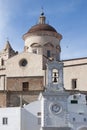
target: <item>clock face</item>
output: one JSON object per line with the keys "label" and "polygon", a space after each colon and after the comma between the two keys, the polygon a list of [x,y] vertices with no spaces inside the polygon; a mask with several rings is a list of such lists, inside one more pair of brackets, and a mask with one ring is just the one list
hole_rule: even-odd
{"label": "clock face", "polygon": [[60,112],[61,106],[59,104],[55,103],[51,105],[51,111],[56,114],[58,114]]}

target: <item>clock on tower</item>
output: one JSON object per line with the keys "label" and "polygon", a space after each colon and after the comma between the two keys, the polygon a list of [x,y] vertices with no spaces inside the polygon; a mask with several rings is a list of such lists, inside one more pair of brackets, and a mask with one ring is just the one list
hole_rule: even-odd
{"label": "clock on tower", "polygon": [[63,123],[66,127],[66,122],[68,122],[64,119],[66,119],[67,107],[67,99],[68,95],[69,94],[65,93],[63,85],[63,64],[62,62],[54,61],[49,61],[47,65],[47,83],[45,92],[43,92],[42,97],[42,116],[43,114],[42,122],[42,126],[45,130],[46,127],[46,130],[52,127],[52,130],[56,128],[53,127],[59,128],[58,127],[62,126]]}

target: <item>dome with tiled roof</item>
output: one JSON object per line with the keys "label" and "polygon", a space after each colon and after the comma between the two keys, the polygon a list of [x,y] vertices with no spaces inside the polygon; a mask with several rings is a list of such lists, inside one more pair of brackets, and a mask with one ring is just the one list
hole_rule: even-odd
{"label": "dome with tiled roof", "polygon": [[24,41],[26,37],[33,35],[51,35],[52,37],[52,35],[58,38],[58,39],[62,39],[62,35],[57,32],[55,28],[48,24],[46,24],[45,20],[46,22],[46,17],[45,17],[43,12],[42,12],[39,18],[39,20],[38,24],[35,25],[31,27],[28,31],[28,32],[23,35],[23,37]]}
{"label": "dome with tiled roof", "polygon": [[32,26],[31,29],[28,29],[30,30],[26,33],[31,33],[39,31],[48,31],[57,32],[53,27],[48,24],[39,24]]}
{"label": "dome with tiled roof", "polygon": [[23,39],[25,43],[24,47],[24,51],[27,52],[33,53],[35,54],[42,55],[43,59],[44,67],[43,65],[43,69],[45,66],[46,60],[47,62],[47,57],[51,57],[51,59],[55,59],[58,60],[60,59],[60,55],[61,49],[60,42],[62,38],[62,35],[57,32],[55,28],[50,25],[46,23],[46,18],[43,12],[42,12],[39,18],[39,20],[37,24],[33,26],[23,35]]}

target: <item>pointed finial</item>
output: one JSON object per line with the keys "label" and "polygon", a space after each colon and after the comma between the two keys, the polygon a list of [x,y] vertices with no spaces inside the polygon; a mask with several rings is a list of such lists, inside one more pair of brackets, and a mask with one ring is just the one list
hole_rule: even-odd
{"label": "pointed finial", "polygon": [[6,39],[6,43],[9,44],[9,38],[7,37]]}
{"label": "pointed finial", "polygon": [[41,15],[43,16],[44,15],[43,6],[41,9]]}
{"label": "pointed finial", "polygon": [[9,38],[7,36],[5,45],[4,50],[9,50],[7,49],[11,48],[10,41],[9,43]]}
{"label": "pointed finial", "polygon": [[42,9],[41,12],[41,14],[39,18],[39,24],[45,24],[46,17],[44,16],[43,7],[40,9]]}

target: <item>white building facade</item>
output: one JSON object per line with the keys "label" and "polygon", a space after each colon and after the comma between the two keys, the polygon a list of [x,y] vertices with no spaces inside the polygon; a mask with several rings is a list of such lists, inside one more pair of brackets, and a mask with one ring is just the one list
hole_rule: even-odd
{"label": "white building facade", "polygon": [[[18,54],[18,52],[14,51],[10,44],[8,40],[5,47],[0,53],[0,108],[0,122],[0,130],[87,130],[87,77],[87,58],[76,59],[68,60],[61,61],[60,57],[61,49],[60,42],[63,36],[57,32],[54,28],[46,23],[44,13],[42,12],[39,18],[39,23],[30,28],[27,33],[23,35],[23,38],[25,43],[23,52]],[[39,94],[39,98],[37,98],[38,96]]]}
{"label": "white building facade", "polygon": [[79,91],[79,92],[66,91],[64,88],[63,81],[63,64],[64,63],[53,60],[55,61],[50,61],[47,65],[47,78],[48,76],[47,84],[45,87],[45,91],[39,95],[39,96],[37,100],[27,105],[25,105],[21,108],[22,107],[14,107],[4,108],[0,108],[0,129],[5,130],[30,130],[28,129],[37,130],[87,130],[87,96]]}
{"label": "white building facade", "polygon": [[55,28],[50,25],[46,23],[46,18],[44,14],[44,12],[42,12],[39,18],[39,22],[35,25],[30,28],[23,36],[24,44],[24,48],[23,52],[19,53],[12,48],[8,40],[3,50],[0,51],[0,107],[8,107],[12,106],[16,107],[20,106],[20,95],[22,98],[22,103],[24,104],[28,104],[33,101],[35,101],[40,93],[40,92],[44,91],[46,84],[47,86],[47,81],[46,72],[47,70],[46,65],[48,61],[52,61],[54,60],[59,61],[64,63],[63,69],[64,75],[63,74],[64,82],[64,88],[68,90],[84,91],[83,92],[83,93],[87,93],[87,57],[85,58],[66,60],[61,61],[60,54],[61,56],[61,46],[60,44],[62,39],[62,35],[58,32],[57,32]]}

